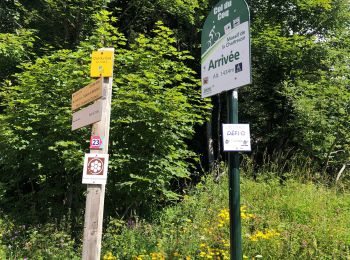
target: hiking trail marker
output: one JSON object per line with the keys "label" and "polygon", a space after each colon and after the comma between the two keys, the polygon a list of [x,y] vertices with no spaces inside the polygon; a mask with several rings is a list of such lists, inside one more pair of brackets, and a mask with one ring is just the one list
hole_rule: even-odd
{"label": "hiking trail marker", "polygon": [[73,111],[85,105],[102,97],[103,95],[103,90],[102,77],[97,80],[89,84],[85,87],[72,94],[72,101],[71,105],[72,111]]}
{"label": "hiking trail marker", "polygon": [[112,95],[113,67],[114,57],[114,48],[103,48],[92,53],[90,76],[99,78],[94,82],[72,94],[72,111],[73,111],[91,102],[95,103],[79,110],[73,114],[72,129],[73,130],[92,124],[91,138],[90,142],[90,153],[85,155],[82,183],[87,184],[87,189],[85,213],[82,258],[84,260],[101,259],[101,249],[102,231],[105,191],[105,186],[107,179],[108,162],[109,158],[108,153],[108,148],[110,125],[110,119]]}
{"label": "hiking trail marker", "polygon": [[104,137],[98,136],[91,136],[90,141],[90,149],[94,149],[98,150],[103,149],[104,145]]}
{"label": "hiking trail marker", "polygon": [[82,183],[85,184],[106,184],[107,179],[107,175],[108,163],[109,155],[107,154],[99,154],[93,153],[95,154],[89,153],[91,154],[85,154],[84,165]]}
{"label": "hiking trail marker", "polygon": [[72,115],[72,131],[73,131],[82,127],[92,124],[101,120],[102,116],[102,105],[101,101],[96,101],[95,103],[76,112]]}
{"label": "hiking trail marker", "polygon": [[114,51],[108,50],[101,50],[97,51],[93,51],[92,53],[92,57],[90,75],[92,77],[113,77],[113,73]]}

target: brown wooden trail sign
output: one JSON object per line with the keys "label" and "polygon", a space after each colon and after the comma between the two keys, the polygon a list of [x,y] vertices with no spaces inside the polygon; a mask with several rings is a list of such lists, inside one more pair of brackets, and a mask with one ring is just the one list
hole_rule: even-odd
{"label": "brown wooden trail sign", "polygon": [[102,78],[99,78],[99,79],[91,83],[85,87],[72,94],[72,102],[71,106],[72,110],[73,111],[83,106],[100,98],[103,96]]}

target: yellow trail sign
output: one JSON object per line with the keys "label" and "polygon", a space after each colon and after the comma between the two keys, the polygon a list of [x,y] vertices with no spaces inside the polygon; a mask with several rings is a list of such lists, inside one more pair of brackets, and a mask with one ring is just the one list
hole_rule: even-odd
{"label": "yellow trail sign", "polygon": [[114,52],[112,51],[93,51],[92,54],[91,67],[90,76],[93,77],[111,77],[113,76],[113,72]]}

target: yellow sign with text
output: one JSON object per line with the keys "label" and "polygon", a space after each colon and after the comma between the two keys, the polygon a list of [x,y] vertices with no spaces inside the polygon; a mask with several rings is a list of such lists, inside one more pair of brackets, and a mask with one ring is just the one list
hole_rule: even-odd
{"label": "yellow sign with text", "polygon": [[112,51],[93,51],[92,54],[91,67],[90,76],[93,77],[111,77],[113,76],[113,72],[114,52]]}

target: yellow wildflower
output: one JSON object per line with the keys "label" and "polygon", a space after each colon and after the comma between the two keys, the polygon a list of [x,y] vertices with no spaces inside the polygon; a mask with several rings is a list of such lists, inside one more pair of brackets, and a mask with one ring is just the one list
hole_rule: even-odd
{"label": "yellow wildflower", "polygon": [[241,214],[241,218],[244,219],[248,219],[255,218],[255,215],[250,213],[247,213],[247,207],[246,205],[242,205],[240,208]]}
{"label": "yellow wildflower", "polygon": [[159,253],[153,252],[155,253],[150,253],[151,259],[154,260],[165,260],[165,258],[164,253],[160,252]]}
{"label": "yellow wildflower", "polygon": [[222,209],[219,213],[218,216],[218,220],[219,224],[216,226],[221,227],[222,227],[227,223],[229,223],[230,216],[229,215],[229,210],[225,208],[226,209]]}
{"label": "yellow wildflower", "polygon": [[258,241],[260,239],[264,239],[266,240],[280,235],[280,233],[276,232],[276,231],[272,229],[270,230],[265,230],[264,232],[260,231],[258,231],[254,234],[252,235],[248,235],[248,238],[252,241]]}
{"label": "yellow wildflower", "polygon": [[106,252],[108,253],[103,256],[103,260],[116,260],[116,256],[115,258],[111,252]]}

